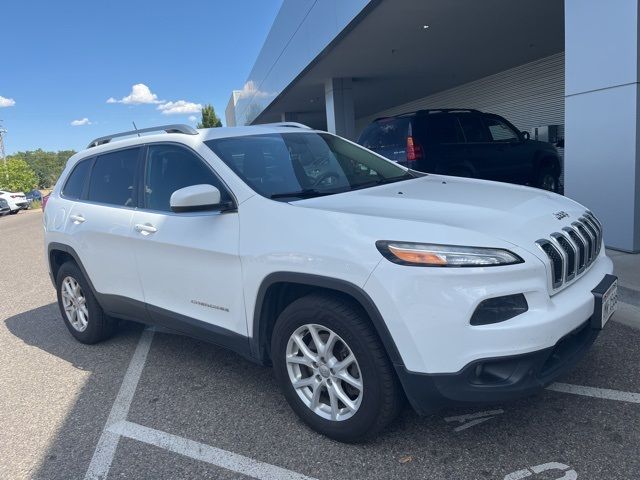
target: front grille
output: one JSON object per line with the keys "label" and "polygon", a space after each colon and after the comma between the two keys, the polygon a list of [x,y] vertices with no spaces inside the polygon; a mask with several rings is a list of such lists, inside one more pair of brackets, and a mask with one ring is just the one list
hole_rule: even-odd
{"label": "front grille", "polygon": [[588,211],[569,227],[562,228],[562,232],[553,232],[548,239],[541,239],[536,242],[541,250],[545,253],[550,263],[551,283],[554,290],[559,289],[568,282],[574,280],[584,273],[599,255],[603,241],[601,224],[592,213]]}

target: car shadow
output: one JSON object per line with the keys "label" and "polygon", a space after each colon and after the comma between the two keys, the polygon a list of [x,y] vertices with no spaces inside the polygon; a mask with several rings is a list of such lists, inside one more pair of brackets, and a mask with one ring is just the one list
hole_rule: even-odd
{"label": "car shadow", "polygon": [[[451,408],[429,416],[420,417],[407,407],[392,425],[369,442],[353,445],[338,443],[313,432],[295,417],[279,391],[271,369],[258,366],[232,352],[192,338],[157,331],[128,416],[129,421],[197,441],[318,478],[338,478],[348,470],[350,478],[501,478],[510,472],[545,461],[556,461],[570,465],[595,459],[609,464],[618,460],[597,452],[609,452],[621,442],[634,444],[636,434],[624,430],[628,415],[619,403],[606,403],[601,406],[604,412],[593,412],[592,399],[545,391],[536,396],[502,405],[473,405]],[[56,304],[51,304],[8,318],[5,322],[10,332],[29,345],[42,350],[89,374],[68,411],[63,423],[53,437],[33,478],[54,479],[83,478],[101,434],[143,327],[129,322],[122,322],[117,334],[107,341],[90,347],[76,342],[63,324]],[[124,447],[120,443],[112,473],[129,478],[146,478],[146,469],[158,450],[145,450],[147,458]],[[162,467],[163,478],[193,478],[197,470],[193,463],[173,463],[167,455],[166,473]],[[616,327],[614,336],[596,347],[594,362],[629,333]],[[567,454],[563,445],[575,444],[578,438],[590,438],[589,444]]]}
{"label": "car shadow", "polygon": [[[7,318],[4,322],[9,332],[29,346],[42,350],[62,361],[54,360],[41,365],[35,364],[32,368],[41,370],[33,375],[41,378],[44,374],[49,376],[46,386],[32,386],[33,396],[41,396],[53,391],[52,397],[48,401],[52,403],[51,414],[58,415],[65,411],[65,419],[49,441],[47,452],[41,452],[38,470],[29,473],[30,478],[67,480],[84,477],[86,471],[136,345],[142,326],[132,323],[122,323],[116,336],[98,345],[82,345],[71,336],[62,320],[56,302]],[[38,417],[42,412],[34,412],[31,425],[24,425],[24,430],[16,432],[22,437],[27,437],[31,431],[43,434]],[[63,405],[70,397],[63,391],[66,382],[70,391],[78,390],[75,400],[68,408]],[[24,403],[28,406],[31,399],[25,398]],[[44,419],[43,424],[51,423],[49,419]],[[62,390],[59,396],[54,393]]]}

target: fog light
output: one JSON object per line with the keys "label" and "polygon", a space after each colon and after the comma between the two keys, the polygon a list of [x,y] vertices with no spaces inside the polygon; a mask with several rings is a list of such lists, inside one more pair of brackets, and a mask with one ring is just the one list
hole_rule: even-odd
{"label": "fog light", "polygon": [[508,320],[527,311],[528,305],[524,294],[515,294],[487,299],[481,302],[476,309],[471,318],[470,323],[475,326],[493,324]]}

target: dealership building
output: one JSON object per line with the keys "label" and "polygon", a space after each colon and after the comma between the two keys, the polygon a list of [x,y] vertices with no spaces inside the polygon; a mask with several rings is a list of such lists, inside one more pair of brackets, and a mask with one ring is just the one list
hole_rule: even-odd
{"label": "dealership building", "polygon": [[639,0],[285,0],[243,88],[233,92],[225,113],[228,126],[293,121],[355,139],[372,119],[423,109],[446,108],[471,108],[502,115],[534,138],[557,142],[564,160],[564,194],[590,207],[605,225],[607,246],[629,252],[640,252],[640,179],[639,16]]}

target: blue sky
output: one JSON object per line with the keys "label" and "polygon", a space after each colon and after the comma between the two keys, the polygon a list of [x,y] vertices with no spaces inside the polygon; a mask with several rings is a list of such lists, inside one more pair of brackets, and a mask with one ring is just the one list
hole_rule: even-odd
{"label": "blue sky", "polygon": [[[7,153],[40,148],[47,150],[82,149],[94,137],[131,128],[133,120],[139,128],[166,123],[194,123],[190,116],[200,117],[197,104],[211,103],[224,123],[224,111],[232,90],[242,88],[283,0],[176,0],[54,1],[3,0],[0,14],[2,18],[2,55],[0,59],[0,118],[8,133],[4,140]],[[83,125],[72,126],[74,121]]]}

